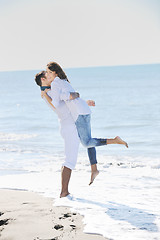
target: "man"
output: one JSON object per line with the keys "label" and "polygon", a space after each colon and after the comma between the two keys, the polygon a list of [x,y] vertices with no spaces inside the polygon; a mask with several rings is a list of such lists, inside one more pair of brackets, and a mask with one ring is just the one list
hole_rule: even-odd
{"label": "man", "polygon": [[[68,187],[70,179],[71,173],[75,166],[77,161],[78,150],[80,141],[79,138],[75,124],[70,112],[66,105],[64,101],[60,101],[59,106],[55,107],[52,103],[47,101],[47,97],[46,99],[44,92],[46,88],[47,89],[49,90],[47,94],[49,94],[46,96],[50,96],[50,86],[52,81],[50,79],[46,78],[46,74],[45,71],[39,72],[41,73],[36,74],[35,79],[36,83],[41,87],[41,94],[43,98],[46,102],[55,112],[57,114],[60,121],[61,129],[61,134],[64,140],[65,146],[65,160],[62,167],[61,174],[61,179],[62,183],[61,188],[61,192],[60,197],[65,197],[69,195],[69,192]],[[72,100],[80,96],[77,92],[71,92],[70,95],[70,100]],[[95,105],[94,101],[88,99],[88,103],[91,107]]]}

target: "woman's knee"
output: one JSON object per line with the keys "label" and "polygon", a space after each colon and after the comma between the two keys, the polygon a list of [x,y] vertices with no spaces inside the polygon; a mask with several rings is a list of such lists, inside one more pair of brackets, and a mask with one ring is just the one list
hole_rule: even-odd
{"label": "woman's knee", "polygon": [[86,148],[89,148],[90,146],[90,142],[88,141],[81,141],[82,145]]}

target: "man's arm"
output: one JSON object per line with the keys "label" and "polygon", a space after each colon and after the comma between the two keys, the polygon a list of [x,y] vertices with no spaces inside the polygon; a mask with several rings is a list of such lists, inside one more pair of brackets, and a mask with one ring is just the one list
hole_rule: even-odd
{"label": "man's arm", "polygon": [[73,100],[80,97],[80,94],[77,92],[70,92],[70,100]]}
{"label": "man's arm", "polygon": [[81,96],[80,95],[78,92],[73,92],[65,91],[67,92],[62,92],[60,95],[60,99],[64,101],[71,100],[73,100]]}
{"label": "man's arm", "polygon": [[[46,90],[41,92],[42,99],[43,98],[44,98],[52,108],[56,109],[54,105],[52,103],[52,98],[48,96],[47,92],[49,91],[47,88]],[[69,96],[70,100],[71,100],[75,99],[79,97],[79,93],[77,92],[72,92],[68,94],[70,95]],[[96,101],[90,100],[85,101],[87,102],[88,106],[95,106],[95,102]],[[67,91],[66,93],[62,93],[64,94],[63,96],[64,98],[68,96],[68,95]]]}
{"label": "man's arm", "polygon": [[[62,98],[66,99],[67,100],[73,100],[79,97],[79,93],[77,92],[73,92],[69,93],[65,92],[67,93],[62,94]],[[52,104],[52,98],[48,96],[47,92],[51,90],[47,89],[45,91],[41,91],[41,96],[43,99],[44,97],[46,101],[54,108],[56,107]]]}
{"label": "man's arm", "polygon": [[[69,92],[67,91],[60,94],[60,99],[64,101],[71,100],[73,100],[80,97],[80,94],[77,92]],[[86,102],[88,105],[89,106],[95,106],[95,101],[91,100],[87,100]]]}

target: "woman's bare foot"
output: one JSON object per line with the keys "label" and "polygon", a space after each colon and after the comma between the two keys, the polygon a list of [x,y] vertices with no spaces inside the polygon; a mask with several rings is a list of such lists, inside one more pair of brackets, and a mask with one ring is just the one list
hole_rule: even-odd
{"label": "woman's bare foot", "polygon": [[94,170],[91,174],[91,180],[89,184],[90,185],[91,185],[99,173],[99,171],[97,169],[95,172]]}
{"label": "woman's bare foot", "polygon": [[128,144],[124,141],[118,136],[114,138],[116,139],[115,140],[117,144],[122,144],[126,146],[128,149]]}

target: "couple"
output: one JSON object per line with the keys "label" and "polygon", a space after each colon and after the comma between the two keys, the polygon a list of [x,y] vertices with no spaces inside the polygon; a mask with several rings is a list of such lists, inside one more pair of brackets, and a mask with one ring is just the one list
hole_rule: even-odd
{"label": "couple", "polygon": [[41,90],[41,96],[57,114],[60,121],[60,131],[65,143],[65,160],[62,167],[61,174],[61,178],[62,184],[60,197],[65,197],[69,195],[68,186],[72,171],[75,167],[77,160],[78,150],[80,142],[87,148],[89,159],[91,166],[91,180],[89,185],[92,184],[99,172],[97,168],[96,150],[95,147],[110,144],[120,144],[124,145],[128,147],[127,143],[119,137],[115,137],[114,139],[91,138],[91,130],[90,119],[91,111],[89,106],[95,106],[94,101],[90,100],[86,102],[79,97],[79,93],[75,92],[70,83],[65,73],[58,63],[50,62],[47,66],[46,70],[36,74],[35,79],[36,83],[40,86]]}

